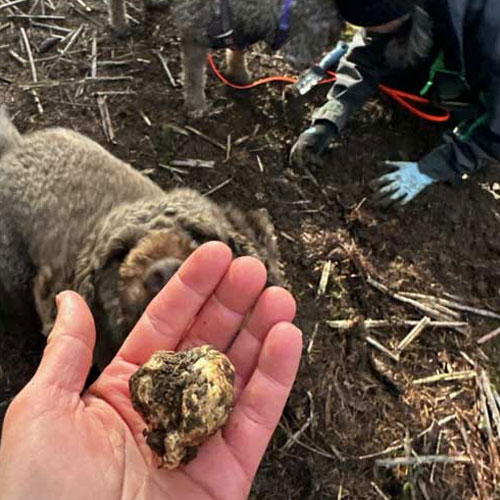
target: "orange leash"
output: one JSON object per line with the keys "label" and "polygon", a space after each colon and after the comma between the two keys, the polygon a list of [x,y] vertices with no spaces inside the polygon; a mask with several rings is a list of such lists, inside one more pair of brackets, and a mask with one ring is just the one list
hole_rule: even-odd
{"label": "orange leash", "polygon": [[[379,89],[397,102],[403,107],[422,119],[433,122],[447,122],[450,118],[450,112],[446,110],[442,109],[442,114],[435,115],[425,112],[411,103],[413,102],[425,105],[430,105],[431,103],[429,99],[380,84]],[[216,76],[221,82],[230,87],[239,90],[248,90],[261,85],[275,82],[289,84],[293,84],[298,81],[298,77],[282,76],[274,76],[263,78],[247,84],[241,85],[230,82],[219,70],[216,65],[211,54],[207,56],[209,65]],[[336,79],[336,73],[328,71],[329,77],[320,81],[319,84],[333,83]]]}

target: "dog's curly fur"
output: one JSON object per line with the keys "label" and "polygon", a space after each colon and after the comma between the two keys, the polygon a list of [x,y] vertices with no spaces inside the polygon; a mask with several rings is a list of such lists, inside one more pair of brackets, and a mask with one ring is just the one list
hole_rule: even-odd
{"label": "dog's curly fur", "polygon": [[[191,114],[200,114],[206,110],[205,83],[206,56],[211,43],[207,35],[209,24],[220,15],[220,0],[164,0],[164,4],[171,5],[174,19],[181,37],[184,79],[185,104]],[[289,36],[282,49],[288,61],[301,71],[321,55],[328,43],[338,39],[340,35],[341,24],[338,17],[335,0],[296,0],[292,3]],[[228,0],[233,16],[234,30],[241,35],[258,35],[260,40],[272,45],[274,42],[284,0]],[[126,20],[125,0],[109,0],[110,23],[114,32],[121,36],[127,35],[129,28]],[[241,84],[249,78],[244,61],[241,56],[230,51],[228,58],[228,76]],[[151,0],[144,0],[145,8],[153,7]]]}
{"label": "dog's curly fur", "polygon": [[92,310],[96,321],[98,335],[95,359],[100,368],[107,364],[154,294],[146,279],[159,269],[161,279],[168,270],[172,274],[194,249],[206,241],[219,240],[228,244],[236,255],[251,255],[259,258],[267,265],[269,281],[280,285],[282,279],[274,230],[265,210],[244,213],[232,206],[220,206],[191,189],[175,189],[166,193],[151,181],[88,138],[67,129],[51,128],[21,136],[3,111],[0,111],[0,281],[5,290],[1,290],[0,317],[30,315],[34,301],[46,335],[50,332],[55,316],[55,295],[65,289],[72,289],[84,296]]}

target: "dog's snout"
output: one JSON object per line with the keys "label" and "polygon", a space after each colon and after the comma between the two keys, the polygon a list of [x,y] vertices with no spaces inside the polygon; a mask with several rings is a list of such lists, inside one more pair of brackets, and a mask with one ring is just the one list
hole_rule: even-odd
{"label": "dog's snout", "polygon": [[171,278],[180,267],[182,263],[179,259],[173,258],[164,258],[152,264],[148,270],[144,279],[144,284],[146,288],[152,296],[156,295]]}

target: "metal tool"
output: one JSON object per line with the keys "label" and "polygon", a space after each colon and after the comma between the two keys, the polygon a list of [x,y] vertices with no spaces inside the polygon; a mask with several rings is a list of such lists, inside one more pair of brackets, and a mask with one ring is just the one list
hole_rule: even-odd
{"label": "metal tool", "polygon": [[346,42],[339,41],[334,49],[323,57],[319,63],[306,71],[302,74],[294,85],[295,88],[301,96],[307,93],[327,75],[327,70],[333,66],[347,53],[349,46]]}

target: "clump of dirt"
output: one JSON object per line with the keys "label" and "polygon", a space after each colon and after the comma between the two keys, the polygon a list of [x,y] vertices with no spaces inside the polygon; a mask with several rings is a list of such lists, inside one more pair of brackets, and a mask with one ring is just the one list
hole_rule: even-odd
{"label": "clump of dirt", "polygon": [[[241,209],[267,207],[276,226],[288,281],[298,301],[297,323],[305,335],[305,350],[297,382],[281,422],[255,481],[252,499],[381,499],[376,487],[390,498],[492,498],[499,475],[495,440],[484,433],[481,405],[483,391],[474,379],[414,385],[414,381],[431,375],[485,369],[495,381],[498,340],[479,347],[474,340],[498,326],[499,321],[459,311],[459,317],[470,324],[464,334],[449,328],[428,327],[401,355],[398,363],[372,346],[371,339],[394,351],[411,328],[397,324],[370,330],[362,320],[420,320],[425,313],[370,286],[368,276],[396,290],[442,297],[451,293],[457,300],[482,309],[500,310],[500,209],[497,167],[458,187],[434,186],[401,211],[384,212],[371,205],[368,182],[382,173],[381,160],[417,160],[440,142],[443,126],[422,122],[383,97],[368,104],[352,121],[344,137],[335,143],[322,170],[296,170],[288,165],[289,150],[298,133],[307,126],[311,109],[324,100],[327,88],[316,88],[305,101],[283,101],[281,86],[263,86],[246,93],[229,91],[209,74],[207,93],[213,109],[207,118],[191,121],[183,112],[178,37],[167,15],[146,28],[138,26],[127,41],[113,40],[108,33],[104,2],[85,0],[92,10],[84,14],[76,2],[60,2],[54,14],[66,16],[60,23],[66,30],[88,25],[70,50],[62,57],[55,48],[43,54],[36,51],[51,34],[34,26],[28,29],[40,80],[53,83],[36,89],[44,112],[39,114],[32,95],[22,87],[33,80],[28,65],[8,55],[7,46],[26,59],[19,40],[20,21],[14,20],[0,33],[0,100],[7,104],[22,132],[53,125],[73,128],[88,135],[167,189],[177,186],[195,187],[220,202],[234,201]],[[0,336],[1,362],[0,394],[7,400],[26,382],[36,366],[44,341],[22,342],[18,333],[6,332]],[[457,463],[383,468],[375,460],[416,455],[469,456],[471,464]],[[289,73],[283,61],[258,45],[249,54],[249,67],[256,76]],[[216,169],[173,169],[169,161],[190,158],[216,161]],[[97,77],[125,77],[118,81],[84,81],[91,72],[93,39],[97,45]],[[153,50],[162,50],[177,84],[173,88]],[[318,294],[318,283],[327,262],[332,263],[324,293]],[[327,320],[354,320],[355,327],[340,329],[329,328]],[[220,144],[216,146],[184,128],[188,124]]]}

